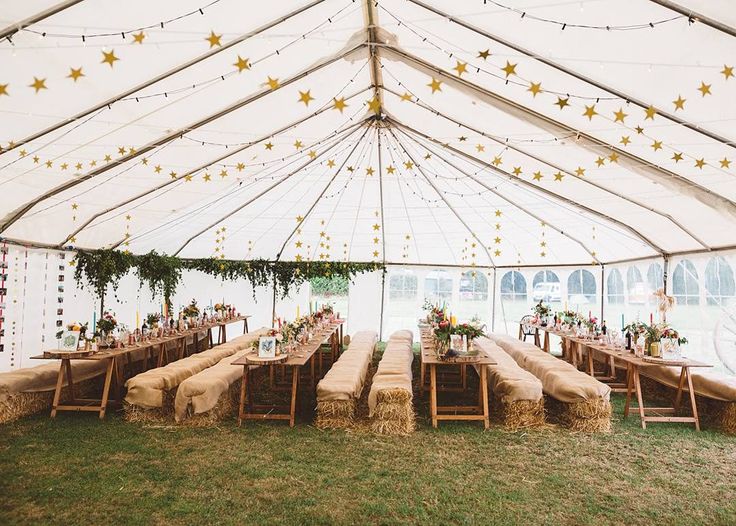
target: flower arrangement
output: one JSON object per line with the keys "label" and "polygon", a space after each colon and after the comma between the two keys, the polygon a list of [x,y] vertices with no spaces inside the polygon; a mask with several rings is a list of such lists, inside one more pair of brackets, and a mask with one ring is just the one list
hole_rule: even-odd
{"label": "flower arrangement", "polygon": [[114,313],[108,312],[104,312],[102,317],[97,321],[97,330],[101,333],[106,333],[108,334],[114,330],[118,325],[118,323],[115,317]]}
{"label": "flower arrangement", "polygon": [[589,318],[581,320],[583,325],[585,325],[591,332],[595,332],[598,328],[598,321],[597,317],[593,316],[590,316]]}
{"label": "flower arrangement", "polygon": [[545,305],[540,299],[539,303],[535,304],[532,310],[536,314],[541,318],[547,317],[552,314],[552,309],[549,305]]}
{"label": "flower arrangement", "polygon": [[[66,331],[78,331],[80,334],[80,340],[86,340],[86,335],[88,328],[88,321],[82,324],[78,322],[74,322],[66,325]],[[59,330],[56,334],[56,338],[58,339],[62,338],[63,330]]]}
{"label": "flower arrangement", "polygon": [[200,310],[197,303],[196,299],[192,299],[191,303],[187,306],[182,309],[182,313],[185,317],[189,318],[198,317],[200,314]]}
{"label": "flower arrangement", "polygon": [[576,311],[570,310],[565,310],[558,313],[558,318],[562,319],[566,323],[570,326],[578,321],[579,315]]}
{"label": "flower arrangement", "polygon": [[640,324],[644,326],[648,344],[659,342],[662,339],[676,339],[681,346],[689,342],[686,338],[680,336],[677,330],[665,323],[661,323],[659,324],[654,324],[650,325]]}
{"label": "flower arrangement", "polygon": [[153,328],[157,327],[161,320],[161,314],[158,312],[152,312],[146,315],[146,322],[148,326],[148,327]]}

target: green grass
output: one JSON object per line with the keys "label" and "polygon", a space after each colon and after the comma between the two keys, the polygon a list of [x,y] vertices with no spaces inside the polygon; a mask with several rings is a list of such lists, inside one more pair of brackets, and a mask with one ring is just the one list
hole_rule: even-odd
{"label": "green grass", "polygon": [[661,424],[642,431],[635,417],[622,421],[622,399],[615,397],[614,432],[588,436],[554,428],[510,434],[495,426],[486,432],[477,424],[443,424],[437,431],[428,426],[426,399],[418,400],[419,430],[408,438],[386,438],[358,432],[323,432],[311,426],[308,414],[293,430],[280,423],[249,424],[239,429],[232,420],[216,428],[150,427],[126,423],[115,413],[102,422],[92,415],[66,413],[52,420],[44,414],[0,428],[0,524],[399,524],[733,524],[736,519],[736,438],[713,431],[696,432],[689,426]]}

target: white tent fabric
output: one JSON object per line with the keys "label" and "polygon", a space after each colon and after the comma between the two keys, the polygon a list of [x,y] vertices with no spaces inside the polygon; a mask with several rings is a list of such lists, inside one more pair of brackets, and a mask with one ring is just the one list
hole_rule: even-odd
{"label": "white tent fabric", "polygon": [[736,16],[729,1],[600,0],[576,1],[323,0],[261,3],[215,0],[144,1],[5,1],[0,14],[0,176],[0,237],[45,247],[119,248],[140,254],[151,250],[184,256],[247,259],[383,261],[387,263],[506,267],[596,264],[736,247],[736,37]]}

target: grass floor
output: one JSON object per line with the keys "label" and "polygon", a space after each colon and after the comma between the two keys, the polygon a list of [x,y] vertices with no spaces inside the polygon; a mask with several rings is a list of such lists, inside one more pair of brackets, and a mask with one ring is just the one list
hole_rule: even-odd
{"label": "grass floor", "polygon": [[115,414],[103,421],[86,414],[63,414],[51,421],[45,413],[0,428],[0,524],[391,524],[736,524],[736,438],[713,431],[696,432],[690,427],[662,423],[641,431],[636,417],[622,421],[622,397],[615,396],[614,432],[587,436],[555,428],[511,433],[494,426],[486,432],[477,424],[444,424],[436,431],[428,424],[426,399],[417,402],[419,430],[408,438],[386,438],[361,432],[321,431],[312,426],[308,412],[293,430],[280,423],[250,424],[238,429],[234,420],[206,429],[128,424]]}

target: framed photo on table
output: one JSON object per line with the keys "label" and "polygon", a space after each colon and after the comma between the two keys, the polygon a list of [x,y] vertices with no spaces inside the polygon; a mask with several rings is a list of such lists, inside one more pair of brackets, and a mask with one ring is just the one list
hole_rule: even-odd
{"label": "framed photo on table", "polygon": [[260,337],[259,341],[258,352],[258,358],[274,358],[276,355],[276,337],[272,336],[265,337]]}
{"label": "framed photo on table", "polygon": [[62,331],[61,337],[59,340],[59,349],[63,351],[77,351],[80,337],[80,331]]}

